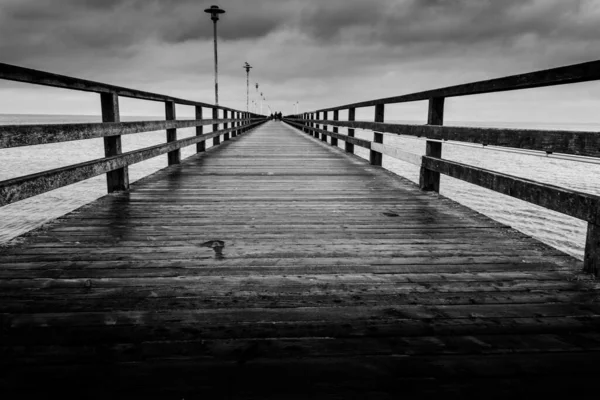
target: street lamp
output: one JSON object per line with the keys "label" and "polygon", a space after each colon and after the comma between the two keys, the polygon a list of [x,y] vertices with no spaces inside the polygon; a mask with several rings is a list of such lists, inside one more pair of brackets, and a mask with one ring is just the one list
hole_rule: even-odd
{"label": "street lamp", "polygon": [[245,62],[245,64],[242,68],[246,69],[247,75],[247,113],[249,110],[249,73],[251,68],[253,68],[247,63],[249,62]]}
{"label": "street lamp", "polygon": [[219,6],[214,5],[209,8],[204,10],[207,13],[211,14],[211,20],[213,21],[214,29],[214,51],[215,73],[215,105],[219,105],[218,98],[218,65],[217,42],[217,22],[219,19],[219,15],[226,12],[218,7]]}

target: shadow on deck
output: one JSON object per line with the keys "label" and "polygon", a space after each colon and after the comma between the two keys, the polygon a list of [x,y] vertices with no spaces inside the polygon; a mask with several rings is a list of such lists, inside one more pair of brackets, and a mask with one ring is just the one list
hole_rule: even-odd
{"label": "shadow on deck", "polygon": [[579,274],[581,262],[441,196],[420,191],[414,184],[359,159],[338,153],[326,145],[279,122],[270,122],[209,152],[135,184],[131,192],[107,196],[64,217],[29,235],[20,245],[0,252],[2,351],[0,387],[4,393],[45,395],[51,391],[86,398],[191,398],[204,393],[210,398],[396,398],[395,394],[420,397],[443,393],[447,397],[483,396],[487,398],[558,393],[583,394],[594,388],[600,347],[598,292],[595,280]]}

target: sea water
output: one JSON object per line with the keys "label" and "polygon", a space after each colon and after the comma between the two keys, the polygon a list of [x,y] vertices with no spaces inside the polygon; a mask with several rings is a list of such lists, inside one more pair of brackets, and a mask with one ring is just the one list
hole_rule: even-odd
{"label": "sea water", "polygon": [[[585,244],[586,222],[558,213],[451,178],[442,176],[440,193],[505,224],[511,226],[575,257],[582,259]],[[600,183],[595,177],[600,176],[600,163],[591,158],[554,155],[548,156],[543,152],[526,151],[469,145],[461,145],[445,142],[443,146],[443,158],[470,165],[593,194],[600,195]],[[11,239],[94,200],[106,194],[104,175],[56,190],[0,208],[0,243],[8,243]],[[104,157],[102,139],[87,140],[7,149],[0,149],[0,181],[47,170]],[[0,125],[100,122],[100,116],[0,115]],[[468,122],[448,122],[447,125],[599,131],[600,125],[557,124],[519,124]],[[165,131],[122,136],[123,151],[129,151],[165,142]],[[384,143],[418,154],[424,154],[425,140],[412,137],[384,134]],[[133,182],[167,166],[166,156],[155,158],[129,167],[130,181]],[[418,182],[419,167],[384,156],[383,167],[412,181]],[[178,129],[178,137],[182,138],[195,135],[195,129]],[[356,130],[356,137],[373,140],[373,132]],[[182,159],[195,153],[195,145],[182,149]],[[122,117],[122,121],[151,120],[161,118],[143,117]],[[368,150],[356,146],[356,155],[368,159]],[[210,132],[210,127],[205,127],[205,132]],[[340,133],[346,133],[345,129],[340,128]],[[212,141],[206,141],[209,148]],[[339,147],[345,144],[339,140]],[[412,121],[396,121],[408,123]]]}

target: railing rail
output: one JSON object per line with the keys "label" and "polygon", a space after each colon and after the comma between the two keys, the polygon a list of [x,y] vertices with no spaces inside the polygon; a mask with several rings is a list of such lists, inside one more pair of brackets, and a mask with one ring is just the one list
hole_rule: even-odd
{"label": "railing rail", "polygon": [[[285,117],[286,122],[322,140],[331,139],[331,144],[337,147],[338,140],[346,141],[345,152],[354,153],[354,145],[369,149],[371,165],[381,166],[383,154],[421,167],[419,187],[425,191],[439,192],[440,173],[458,179],[587,221],[588,227],[584,259],[584,271],[600,275],[600,197],[447,160],[442,159],[442,142],[447,141],[464,142],[590,157],[600,158],[600,132],[591,131],[583,132],[576,131],[463,127],[443,126],[445,98],[513,90],[519,90],[600,80],[600,60],[580,64],[426,91],[422,92],[349,104]],[[386,104],[429,100],[427,125],[392,124],[384,122]],[[424,157],[385,144],[383,133],[420,137],[426,139],[426,149]],[[375,106],[374,122],[355,121],[356,109]],[[355,138],[355,129],[373,130],[373,141]],[[348,110],[348,121],[339,121],[340,110]],[[348,135],[339,134],[338,127],[348,127]],[[333,111],[333,119],[326,118]],[[334,127],[332,132],[327,126]]]}
{"label": "railing rail", "polygon": [[[128,166],[167,153],[169,165],[179,164],[181,160],[180,149],[195,144],[197,154],[206,150],[205,141],[212,138],[214,145],[219,145],[221,136],[226,140],[239,135],[265,121],[265,117],[256,114],[200,102],[187,100],[60,75],[0,63],[0,79],[81,91],[99,93],[102,113],[102,123],[68,124],[8,125],[0,126],[0,149],[99,138],[104,138],[105,157],[95,160],[7,180],[0,182],[0,207],[105,173],[107,177],[107,188],[109,193],[129,189]],[[157,101],[165,103],[165,121],[120,122],[119,97],[128,97],[143,100]],[[122,152],[121,135],[166,130],[166,143],[125,153]],[[195,107],[195,120],[176,120],[176,104],[191,106]],[[196,136],[177,140],[177,129],[196,127]],[[212,119],[203,119],[203,108],[212,108]],[[205,134],[202,126],[212,124],[213,132]],[[219,110],[223,111],[223,118],[219,118]]]}

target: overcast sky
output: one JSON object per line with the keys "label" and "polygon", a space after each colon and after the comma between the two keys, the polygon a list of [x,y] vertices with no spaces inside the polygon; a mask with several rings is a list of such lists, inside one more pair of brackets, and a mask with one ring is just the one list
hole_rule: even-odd
{"label": "overcast sky", "polygon": [[[600,59],[600,0],[220,0],[217,4],[227,11],[219,22],[220,104],[236,108],[245,108],[245,73],[241,66],[247,61],[252,64],[251,83],[257,82],[272,108],[290,114],[294,101],[300,101],[300,109],[304,111],[461,83]],[[0,62],[12,64],[211,103],[214,99],[213,84],[212,22],[203,10],[213,4],[197,0],[0,0]],[[449,101],[447,118],[461,120],[506,121],[600,122],[600,84],[590,83],[556,88],[477,96]],[[0,81],[0,113],[37,113],[98,114],[99,102],[97,95]],[[389,106],[388,118],[425,119],[425,104]],[[123,101],[123,114],[146,115],[162,113],[162,105],[136,101]]]}

